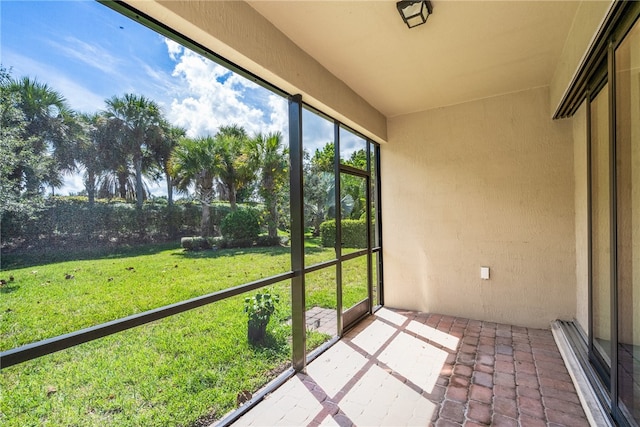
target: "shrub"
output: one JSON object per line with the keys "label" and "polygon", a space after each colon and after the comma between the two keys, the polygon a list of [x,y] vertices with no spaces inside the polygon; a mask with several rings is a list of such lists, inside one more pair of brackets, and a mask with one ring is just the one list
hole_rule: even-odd
{"label": "shrub", "polygon": [[[200,203],[192,200],[178,199],[171,208],[163,198],[156,198],[145,201],[141,210],[136,209],[135,204],[119,198],[109,199],[96,199],[94,204],[90,206],[86,196],[54,196],[46,199],[41,208],[29,215],[18,212],[10,212],[3,214],[0,223],[0,238],[3,248],[13,249],[30,247],[37,248],[52,247],[58,245],[109,245],[132,244],[154,241],[172,241],[182,236],[194,236],[199,234],[202,208]],[[222,219],[231,212],[228,202],[212,202],[211,207],[211,218],[208,235],[219,236]]]}
{"label": "shrub", "polygon": [[321,223],[320,228],[320,232],[321,242],[322,246],[329,248],[331,247],[335,247],[336,229],[336,224],[335,220],[329,220]]}
{"label": "shrub", "polygon": [[219,236],[215,237],[208,237],[207,239],[211,247],[221,249],[225,248],[225,240],[222,236]]}
{"label": "shrub", "polygon": [[270,237],[266,235],[262,236],[259,236],[256,240],[256,246],[264,247],[279,246],[281,243],[281,239],[279,236],[271,237]]}
{"label": "shrub", "polygon": [[255,240],[258,236],[260,232],[259,217],[255,211],[251,209],[238,209],[237,211],[229,213],[228,215],[224,217],[221,223],[221,231],[225,239],[234,240]]}
{"label": "shrub", "polygon": [[211,249],[211,242],[206,238],[197,236],[199,237],[183,237],[181,240],[181,247],[187,250],[192,250],[194,251],[206,249]]}
{"label": "shrub", "polygon": [[253,239],[230,239],[222,238],[219,243],[218,248],[222,249],[243,248],[253,247]]}
{"label": "shrub", "polygon": [[[342,243],[342,247],[353,248],[367,248],[367,239],[366,220],[341,220]],[[320,230],[321,242],[324,247],[334,247],[336,239],[336,224],[335,220],[324,221],[320,226]]]}
{"label": "shrub", "polygon": [[366,220],[344,220],[341,222],[342,228],[342,237],[343,247],[352,248],[367,248],[367,239]]}
{"label": "shrub", "polygon": [[209,238],[212,247],[214,246],[220,249],[245,248],[255,246],[263,247],[278,246],[281,244],[281,237],[276,237],[260,236],[255,239],[230,239],[222,237]]}

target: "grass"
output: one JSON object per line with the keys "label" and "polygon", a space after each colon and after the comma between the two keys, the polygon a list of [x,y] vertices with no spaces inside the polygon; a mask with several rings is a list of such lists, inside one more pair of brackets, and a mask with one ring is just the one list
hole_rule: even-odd
{"label": "grass", "polygon": [[3,275],[15,278],[2,291],[4,296],[0,302],[0,336],[3,350],[119,318],[288,271],[290,267],[288,249],[283,248],[186,252],[174,246],[161,247],[151,252],[148,247],[116,253],[92,260],[73,260],[3,271]]}
{"label": "grass", "polygon": [[[102,425],[135,426],[196,425],[201,418],[216,419],[235,407],[237,394],[244,390],[254,391],[271,379],[289,363],[291,358],[290,296],[289,281],[272,286],[282,299],[269,327],[269,338],[265,346],[255,348],[248,345],[246,337],[246,319],[242,313],[243,295],[56,353],[0,371],[0,424],[10,426],[47,425]],[[0,290],[0,346],[4,350],[46,338],[287,271],[290,267],[289,248],[259,248],[186,253],[174,245],[153,245],[108,252],[42,254],[35,258],[4,256],[0,278],[8,281]],[[312,273],[307,280],[307,305],[335,308],[335,271],[334,267]],[[346,262],[342,273],[345,278],[345,304],[362,296],[362,274],[366,274],[366,258]],[[307,265],[331,258],[333,251],[320,248],[312,241],[307,244]],[[329,337],[311,332],[308,336],[308,348],[314,348]]]}
{"label": "grass", "polygon": [[[0,384],[3,390],[0,407],[7,425],[192,425],[205,414],[218,418],[235,406],[237,394],[243,390],[255,390],[270,380],[290,359],[290,327],[276,319],[271,325],[269,341],[265,347],[255,348],[248,345],[246,338],[246,322],[241,315],[242,295],[213,305],[176,316],[3,370]],[[285,290],[283,285],[277,292]]]}

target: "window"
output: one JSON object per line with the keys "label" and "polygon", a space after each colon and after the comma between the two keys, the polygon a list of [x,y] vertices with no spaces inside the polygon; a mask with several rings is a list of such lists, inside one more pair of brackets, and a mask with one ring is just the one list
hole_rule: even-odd
{"label": "window", "polygon": [[[12,425],[42,424],[141,425],[189,424],[223,417],[241,401],[281,373],[301,369],[312,351],[343,332],[356,318],[344,319],[342,283],[357,284],[357,301],[367,301],[360,315],[370,312],[372,274],[380,282],[379,270],[371,271],[372,255],[380,262],[379,215],[366,212],[379,210],[378,148],[375,143],[196,44],[152,21],[122,3],[74,2],[8,2],[2,5],[2,68],[0,78],[2,125],[1,217],[0,360],[1,415]],[[249,328],[256,304],[268,299],[276,302],[263,340],[250,343]],[[353,255],[340,247],[341,213],[362,222]],[[338,168],[345,168],[354,185],[341,179]],[[336,206],[336,195],[344,198],[349,211]],[[376,285],[376,305],[382,298]]]}
{"label": "window", "polygon": [[640,424],[640,214],[640,21],[637,21],[615,50],[615,109],[616,197],[617,228],[616,239],[617,251],[616,255],[617,301],[617,344],[618,406],[625,417]]}
{"label": "window", "polygon": [[[604,35],[596,44],[596,48],[585,63],[590,65],[581,71],[581,78],[588,83],[581,88],[572,88],[572,96],[585,96],[588,108],[589,166],[590,278],[588,357],[590,363],[585,372],[595,372],[593,380],[604,404],[610,411],[611,419],[622,425],[636,425],[640,420],[640,317],[640,279],[636,271],[639,264],[637,211],[640,202],[636,194],[640,185],[640,177],[636,168],[640,143],[638,121],[634,119],[640,112],[639,48],[640,32],[640,9],[637,4],[619,2],[613,8],[610,21],[605,27]],[[567,104],[563,106],[570,112],[572,107]]]}

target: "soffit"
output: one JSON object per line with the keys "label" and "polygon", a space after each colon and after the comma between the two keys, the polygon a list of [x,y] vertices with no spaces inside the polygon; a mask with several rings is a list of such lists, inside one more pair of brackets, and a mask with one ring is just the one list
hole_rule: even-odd
{"label": "soffit", "polygon": [[390,117],[542,86],[549,85],[580,2],[533,1],[432,1],[434,11],[425,25],[410,29],[401,21],[394,1],[260,1],[247,2],[289,38],[383,114]]}

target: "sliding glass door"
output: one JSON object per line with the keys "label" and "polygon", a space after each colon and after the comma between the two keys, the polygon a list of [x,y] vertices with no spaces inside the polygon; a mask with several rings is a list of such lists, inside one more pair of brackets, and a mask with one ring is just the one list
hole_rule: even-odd
{"label": "sliding glass door", "polygon": [[617,392],[618,406],[625,418],[636,423],[640,423],[640,21],[636,23],[615,51],[615,148],[616,170],[616,248],[617,306]]}
{"label": "sliding glass door", "polygon": [[371,312],[371,285],[372,281],[371,266],[371,200],[371,181],[370,177],[372,146],[364,138],[344,127],[340,127],[337,135],[339,159],[339,190],[335,201],[336,211],[340,220],[337,224],[338,247],[341,282],[339,286],[342,304],[342,319],[343,329],[347,329],[358,321],[363,316]]}
{"label": "sliding glass door", "polygon": [[640,22],[636,13],[635,23],[629,19],[617,35],[619,39],[612,37],[601,70],[593,79],[588,104],[589,158],[590,290],[589,359],[601,381],[612,418],[621,425],[640,426]]}

